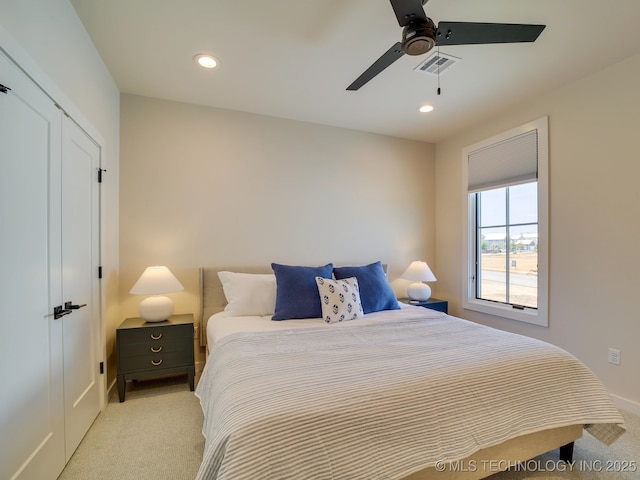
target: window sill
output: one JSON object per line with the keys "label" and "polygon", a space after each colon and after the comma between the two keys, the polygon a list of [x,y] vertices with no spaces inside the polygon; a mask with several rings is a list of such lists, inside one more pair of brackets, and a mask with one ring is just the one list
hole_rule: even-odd
{"label": "window sill", "polygon": [[509,319],[540,326],[548,327],[548,319],[545,311],[526,307],[523,309],[516,308],[510,305],[474,299],[469,299],[462,303],[464,309]]}

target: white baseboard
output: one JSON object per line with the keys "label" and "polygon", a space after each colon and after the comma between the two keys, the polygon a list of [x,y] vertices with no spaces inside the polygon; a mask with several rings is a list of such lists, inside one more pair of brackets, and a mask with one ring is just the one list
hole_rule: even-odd
{"label": "white baseboard", "polygon": [[108,404],[111,397],[111,395],[118,394],[113,392],[117,389],[117,380],[115,377],[109,386],[108,384],[106,399],[105,407],[106,409],[106,404]]}
{"label": "white baseboard", "polygon": [[627,411],[640,416],[640,403],[626,399],[616,395],[611,395],[614,402],[620,409]]}

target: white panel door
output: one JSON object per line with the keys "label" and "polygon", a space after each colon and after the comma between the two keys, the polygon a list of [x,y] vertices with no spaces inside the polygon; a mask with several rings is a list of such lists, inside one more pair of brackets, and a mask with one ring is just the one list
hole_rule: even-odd
{"label": "white panel door", "polygon": [[61,113],[46,96],[0,52],[0,83],[11,90],[0,88],[0,401],[0,478],[13,480],[56,479],[65,464],[64,445],[62,323],[51,315],[54,307],[61,304],[62,298],[59,281],[61,273],[60,188],[61,158]]}
{"label": "white panel door", "polygon": [[64,384],[66,459],[67,462],[98,414],[101,406],[101,396],[98,347],[99,343],[99,330],[100,300],[97,274],[99,262],[99,185],[97,179],[100,151],[97,145],[69,118],[65,118],[63,125],[62,160],[62,263],[63,267],[62,286],[63,303],[72,311],[63,317],[64,359]]}

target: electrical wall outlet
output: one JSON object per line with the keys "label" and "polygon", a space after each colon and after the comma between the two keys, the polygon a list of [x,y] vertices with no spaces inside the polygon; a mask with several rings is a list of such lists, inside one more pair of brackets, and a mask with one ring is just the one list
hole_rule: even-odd
{"label": "electrical wall outlet", "polygon": [[620,365],[621,359],[621,351],[616,349],[610,348],[608,350],[608,362],[611,364],[616,365]]}
{"label": "electrical wall outlet", "polygon": [[198,327],[196,326],[194,326],[194,339],[197,339],[198,337]]}

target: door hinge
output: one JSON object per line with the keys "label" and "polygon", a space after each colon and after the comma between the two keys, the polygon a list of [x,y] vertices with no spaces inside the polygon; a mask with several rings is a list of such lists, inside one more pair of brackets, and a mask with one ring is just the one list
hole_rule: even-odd
{"label": "door hinge", "polygon": [[9,92],[8,91],[12,89],[4,85],[0,84],[0,92],[5,94]]}
{"label": "door hinge", "polygon": [[101,279],[102,279],[102,266],[99,266],[98,269],[98,278]]}
{"label": "door hinge", "polygon": [[67,118],[71,118],[71,117],[64,109],[60,104],[56,103],[54,103],[54,106],[60,110]]}
{"label": "door hinge", "polygon": [[98,175],[98,183],[102,183],[103,173],[104,171],[106,174],[106,170],[101,168],[99,168],[97,169]]}
{"label": "door hinge", "polygon": [[104,374],[104,362],[100,362],[99,365],[100,374]]}

